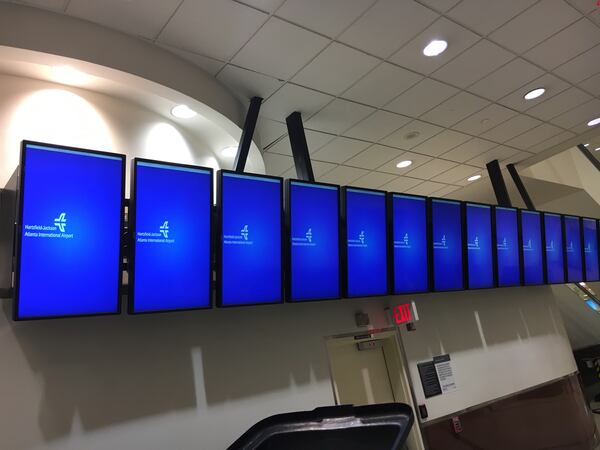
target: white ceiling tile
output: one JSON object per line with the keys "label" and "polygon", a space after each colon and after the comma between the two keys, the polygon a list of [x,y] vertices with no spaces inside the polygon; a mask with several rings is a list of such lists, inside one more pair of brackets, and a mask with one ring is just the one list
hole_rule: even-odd
{"label": "white ceiling tile", "polygon": [[226,60],[233,56],[267,19],[267,15],[244,5],[230,1],[226,2],[219,0],[209,0],[201,2],[191,1],[184,2],[171,19],[159,36],[159,42],[190,51],[219,59]]}
{"label": "white ceiling tile", "polygon": [[260,117],[257,123],[255,134],[258,136],[261,147],[264,148],[287,133],[287,128],[285,124],[280,122]]}
{"label": "white ceiling tile", "polygon": [[328,172],[324,176],[320,177],[320,181],[342,185],[346,185],[350,184],[355,180],[362,176],[366,175],[368,172],[367,170],[351,167],[340,165]]}
{"label": "white ceiling tile", "polygon": [[567,0],[572,6],[576,8],[580,11],[585,14],[589,13],[593,11],[597,8],[597,0]]}
{"label": "white ceiling tile", "polygon": [[492,0],[464,0],[449,12],[448,16],[481,34],[486,35],[508,21],[533,4],[537,0],[504,0],[500,1]]}
{"label": "white ceiling tile", "polygon": [[380,107],[389,102],[407,89],[423,79],[422,76],[388,63],[384,62],[378,66],[346,91],[342,95],[342,97],[373,106]]}
{"label": "white ceiling tile", "polygon": [[[408,172],[425,164],[432,160],[432,158],[428,156],[409,152],[405,152],[398,155],[398,156],[377,168],[378,171],[383,172],[389,173],[397,175],[404,175],[408,173]],[[404,160],[408,160],[413,161],[411,165],[405,168],[399,168],[395,165],[401,161],[406,161]]]}
{"label": "white ceiling tile", "polygon": [[[330,163],[317,161],[311,161],[314,176],[317,181],[324,175],[335,168],[337,164]],[[281,177],[294,179],[298,178],[295,167],[285,172]]]}
{"label": "white ceiling tile", "polygon": [[422,119],[445,127],[450,127],[463,119],[479,111],[490,104],[488,101],[464,91],[461,92],[447,100],[433,109],[421,116]]}
{"label": "white ceiling tile", "polygon": [[600,98],[600,73],[591,77],[580,83],[579,82],[579,87],[596,96]]}
{"label": "white ceiling tile", "polygon": [[549,70],[553,69],[571,59],[588,50],[600,42],[600,29],[587,18],[582,18],[559,33],[546,40],[527,52],[523,56],[527,59]]}
{"label": "white ceiling tile", "polygon": [[436,71],[431,75],[435,78],[453,85],[465,88],[502,66],[515,57],[512,54],[493,43],[487,40],[482,39],[472,47],[464,52]]}
{"label": "white ceiling tile", "polygon": [[544,71],[521,58],[517,58],[470,86],[468,90],[491,100],[496,100],[507,95],[531,81],[542,76]]}
{"label": "white ceiling tile", "polygon": [[463,120],[451,128],[477,136],[507,120],[512,117],[516,116],[517,113],[505,107],[495,104],[491,104],[491,105]]}
{"label": "white ceiling tile", "polygon": [[385,105],[385,109],[401,114],[412,117],[417,117],[445,100],[459,91],[458,89],[441,82],[426,78],[415,85],[387,104]]}
{"label": "white ceiling tile", "polygon": [[373,171],[352,182],[351,185],[358,187],[374,189],[379,189],[383,185],[387,183],[396,178],[396,176],[391,174]]}
{"label": "white ceiling tile", "polygon": [[589,14],[588,17],[595,23],[600,26],[600,9],[598,8],[596,8],[596,10],[594,12]]}
{"label": "white ceiling tile", "polygon": [[311,156],[316,160],[335,163],[343,163],[356,155],[366,148],[371,144],[367,142],[341,137],[337,137],[317,151]]}
{"label": "white ceiling tile", "polygon": [[70,15],[88,20],[130,34],[150,39],[155,39],[180,4],[181,0],[163,0],[159,2],[151,0],[104,0],[100,1],[92,0],[70,0],[66,13]]}
{"label": "white ceiling tile", "polygon": [[380,189],[391,192],[400,193],[406,193],[410,189],[415,186],[422,183],[422,180],[403,176],[398,176],[398,177],[382,186]]}
{"label": "white ceiling tile", "polygon": [[528,113],[542,120],[548,120],[571,109],[588,101],[592,98],[590,95],[579,89],[572,87],[528,110]]}
{"label": "white ceiling tile", "polygon": [[480,155],[479,155],[468,161],[468,164],[485,168],[486,164],[494,160],[503,161],[519,152],[518,150],[507,146],[500,145]]}
{"label": "white ceiling tile", "polygon": [[311,154],[315,152],[321,148],[326,144],[332,141],[336,136],[331,134],[305,129],[305,135],[307,142],[308,147]]}
{"label": "white ceiling tile", "polygon": [[576,20],[581,16],[579,12],[570,6],[562,0],[544,0],[536,4],[491,34],[490,38],[496,42],[518,53],[522,53],[556,33]]}
{"label": "white ceiling tile", "polygon": [[584,124],[595,118],[600,116],[600,100],[594,98],[593,100],[574,108],[552,119],[552,122],[564,128],[572,129],[579,125]]}
{"label": "white ceiling tile", "polygon": [[59,12],[63,12],[67,4],[67,0],[21,0],[20,3]]}
{"label": "white ceiling tile", "polygon": [[421,4],[422,2],[431,8],[442,13],[447,11],[462,0],[421,0]]}
{"label": "white ceiling tile", "polygon": [[497,145],[496,143],[478,138],[474,138],[458,146],[443,154],[442,157],[445,159],[461,163],[468,161],[476,156],[484,153]]}
{"label": "white ceiling tile", "polygon": [[330,45],[312,61],[299,72],[292,80],[293,82],[322,91],[336,95],[344,91],[377,65],[381,61],[364,53],[353,49],[345,45],[334,42]]}
{"label": "white ceiling tile", "polygon": [[504,159],[503,164],[516,164],[529,158],[533,156],[531,153],[524,151],[520,151],[511,156],[505,160]]}
{"label": "white ceiling tile", "polygon": [[420,195],[427,196],[446,187],[447,185],[431,181],[426,181],[412,188],[407,191],[408,194]]}
{"label": "white ceiling tile", "polygon": [[271,17],[267,22],[252,38],[231,61],[237,65],[287,80],[319,53],[329,42],[326,38],[286,22],[275,17]]}
{"label": "white ceiling tile", "polygon": [[559,134],[547,140],[540,143],[529,148],[528,151],[534,153],[538,153],[546,150],[567,140],[575,137],[575,133],[568,131],[564,131]]}
{"label": "white ceiling tile", "polygon": [[369,53],[386,58],[434,21],[439,15],[411,0],[380,0],[341,35],[339,40]]}
{"label": "white ceiling tile", "polygon": [[503,143],[520,134],[531,129],[532,128],[541,124],[539,120],[533,118],[522,114],[520,114],[482,134],[481,137],[501,143]]}
{"label": "white ceiling tile", "polygon": [[409,171],[406,174],[411,177],[420,179],[427,180],[431,179],[444,172],[452,168],[457,166],[459,164],[441,159],[433,159],[419,167]]}
{"label": "white ceiling tile", "polygon": [[445,130],[440,133],[415,147],[411,150],[415,152],[431,156],[438,156],[471,139],[471,136],[452,130]]}
{"label": "white ceiling tile", "polygon": [[338,98],[329,104],[309,119],[306,123],[307,127],[315,130],[333,133],[340,134],[375,111],[373,108],[344,100]]}
{"label": "white ceiling tile", "polygon": [[218,75],[217,79],[234,92],[242,101],[247,101],[256,96],[266,99],[284,84],[279,80],[259,73],[236,67],[228,64]]}
{"label": "white ceiling tile", "polygon": [[[389,59],[391,61],[402,66],[428,75],[474,44],[479,38],[476,34],[447,19],[442,17],[404,46]],[[434,39],[441,39],[448,42],[448,49],[440,55],[435,57],[424,57],[423,52],[424,47]]]}
{"label": "white ceiling tile", "polygon": [[269,152],[284,155],[292,156],[290,141],[288,136],[285,137],[267,146],[266,149]]}
{"label": "white ceiling tile", "polygon": [[452,168],[445,172],[433,178],[433,181],[452,184],[466,184],[469,177],[477,174],[481,174],[482,170],[481,168],[462,164]]}
{"label": "white ceiling tile", "polygon": [[288,83],[264,102],[260,112],[263,117],[269,118],[274,120],[285,121],[286,117],[295,111],[300,111],[304,119],[309,117],[333,99],[331,96],[309,89]]}
{"label": "white ceiling tile", "polygon": [[[534,107],[535,106],[560,93],[569,87],[569,84],[562,80],[548,73],[537,79],[525,85],[499,100],[500,103],[508,107],[522,112]],[[536,99],[527,101],[523,98],[525,94],[531,90],[540,87],[547,89],[544,95]]]}
{"label": "white ceiling tile", "polygon": [[404,126],[395,132],[381,140],[381,143],[395,147],[408,150],[414,147],[433,136],[444,130],[441,127],[421,121],[415,120]]}
{"label": "white ceiling tile", "polygon": [[407,117],[381,110],[379,110],[369,116],[342,134],[346,136],[369,141],[376,142],[408,123],[411,119]]}
{"label": "white ceiling tile", "polygon": [[436,197],[445,197],[459,189],[461,188],[458,186],[447,185],[447,186],[439,190],[434,192],[433,195]]}
{"label": "white ceiling tile", "polygon": [[398,149],[377,144],[375,144],[355,156],[346,162],[347,165],[357,167],[373,170],[388,162],[394,160],[396,164],[399,161],[397,161],[404,152]]}
{"label": "white ceiling tile", "polygon": [[225,62],[216,59],[201,55],[164,44],[157,43],[158,46],[167,50],[190,62],[198,67],[202,68],[206,72],[213,76],[217,74],[225,65]]}
{"label": "white ceiling tile", "polygon": [[522,150],[526,150],[533,146],[538,144],[562,132],[562,129],[547,123],[542,123],[542,124],[510,140],[506,142],[506,144]]}
{"label": "white ceiling tile", "polygon": [[263,11],[269,12],[273,12],[286,0],[233,0],[241,3],[246,4],[259,9]]}
{"label": "white ceiling tile", "polygon": [[[592,75],[600,73],[600,65],[598,61],[600,61],[600,45],[597,46],[555,69],[554,73],[574,83],[578,83]],[[598,29],[596,33],[600,33]]]}
{"label": "white ceiling tile", "polygon": [[269,175],[279,176],[294,166],[294,162],[293,157],[274,153],[267,152],[263,154],[263,158],[265,163],[266,173]]}
{"label": "white ceiling tile", "polygon": [[318,0],[287,0],[284,4],[277,12],[277,16],[284,18],[292,22],[330,37],[335,37],[340,33],[354,21],[370,6],[374,3],[374,0],[330,0],[326,1]]}

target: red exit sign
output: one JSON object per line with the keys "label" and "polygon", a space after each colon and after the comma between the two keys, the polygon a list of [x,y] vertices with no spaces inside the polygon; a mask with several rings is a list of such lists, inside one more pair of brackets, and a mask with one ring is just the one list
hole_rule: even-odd
{"label": "red exit sign", "polygon": [[413,320],[413,316],[411,306],[411,304],[403,304],[399,305],[396,305],[393,309],[392,313],[394,320],[397,325],[400,325],[414,321]]}

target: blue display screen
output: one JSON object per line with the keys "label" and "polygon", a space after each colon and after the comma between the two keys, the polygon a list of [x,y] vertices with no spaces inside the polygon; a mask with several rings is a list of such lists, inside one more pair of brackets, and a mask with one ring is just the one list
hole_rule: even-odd
{"label": "blue display screen", "polygon": [[134,230],[135,241],[134,245],[133,312],[142,312],[211,307],[210,289],[211,265],[210,244],[211,235],[212,175],[211,170],[140,161],[135,162]]}
{"label": "blue display screen", "polygon": [[503,287],[510,286],[516,286],[520,284],[520,269],[519,238],[517,212],[515,209],[500,207],[495,207],[496,231],[497,259],[498,281],[498,285]]}
{"label": "blue display screen", "polygon": [[545,213],[544,216],[545,243],[546,261],[547,279],[548,283],[564,283],[565,279],[564,264],[564,254],[562,232],[562,223],[561,216],[557,214]]}
{"label": "blue display screen", "polygon": [[15,318],[19,319],[115,313],[119,311],[121,273],[120,260],[124,157],[30,144],[25,144],[23,160],[20,238],[20,254],[17,278],[17,307]]}
{"label": "blue display screen", "polygon": [[598,255],[598,236],[597,223],[596,219],[583,218],[583,228],[584,250],[586,274],[586,281],[597,281],[600,279],[600,275]]}
{"label": "blue display screen", "polygon": [[470,204],[466,204],[466,211],[467,243],[467,260],[469,288],[490,288],[494,286],[493,250],[492,236],[491,207],[486,205]]}
{"label": "blue display screen", "polygon": [[582,249],[580,222],[579,217],[569,216],[564,216],[565,230],[565,240],[567,264],[567,282],[576,282],[583,281],[583,272]]}
{"label": "blue display screen", "polygon": [[282,179],[225,172],[221,172],[221,229],[220,305],[227,306],[282,302]]}
{"label": "blue display screen", "polygon": [[431,199],[431,206],[433,261],[433,269],[434,287],[435,291],[458,290],[464,288],[463,275],[463,249],[462,240],[461,207],[459,202],[445,200]]}
{"label": "blue display screen", "polygon": [[387,259],[386,209],[386,198],[385,193],[381,192],[347,188],[345,192],[346,198],[347,267],[347,296],[352,297],[357,297],[375,295],[384,295],[388,293]]}
{"label": "blue display screen", "polygon": [[393,200],[392,204],[393,212],[394,282],[394,293],[399,294],[418,292],[428,291],[428,257],[427,234],[427,219],[426,198],[397,194],[393,194]]}
{"label": "blue display screen", "polygon": [[544,270],[542,260],[541,216],[539,212],[521,210],[521,228],[522,233],[524,285],[536,285],[544,283]]}
{"label": "blue display screen", "polygon": [[290,218],[291,277],[290,284],[291,288],[290,299],[296,301],[335,298],[340,298],[339,207],[339,188],[334,186],[304,183],[291,180],[289,192]]}

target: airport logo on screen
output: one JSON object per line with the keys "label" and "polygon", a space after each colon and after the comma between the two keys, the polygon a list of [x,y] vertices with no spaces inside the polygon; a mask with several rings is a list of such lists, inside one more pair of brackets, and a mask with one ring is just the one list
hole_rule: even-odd
{"label": "airport logo on screen", "polygon": [[567,253],[573,253],[575,251],[573,242],[571,241],[570,240],[569,244],[566,249]]}
{"label": "airport logo on screen", "polygon": [[497,244],[497,248],[498,250],[507,251],[510,249],[507,238],[505,237],[504,237],[501,242]]}
{"label": "airport logo on screen", "polygon": [[316,244],[313,240],[313,235],[312,228],[309,227],[304,236],[300,237],[292,237],[292,246],[297,246],[314,247],[317,245]]}
{"label": "airport logo on screen", "polygon": [[250,239],[250,231],[249,227],[246,223],[240,230],[239,234],[223,234],[223,244],[230,245],[253,245],[253,240]]}
{"label": "airport logo on screen", "polygon": [[61,212],[53,221],[53,225],[47,225],[37,224],[33,225],[27,224],[24,225],[25,232],[23,237],[30,238],[45,238],[54,239],[58,238],[63,239],[74,239],[74,233],[66,233],[67,221],[67,216],[65,212]]}
{"label": "airport logo on screen", "polygon": [[170,229],[169,226],[169,222],[170,221],[166,220],[158,227],[158,231],[137,231],[137,242],[140,243],[167,244],[171,244],[175,243],[175,238],[169,238]]}
{"label": "airport logo on screen", "polygon": [[368,248],[368,244],[366,242],[366,236],[364,230],[361,230],[359,234],[358,235],[357,239],[348,239],[348,247]]}
{"label": "airport logo on screen", "polygon": [[394,246],[395,248],[404,249],[408,249],[412,248],[411,243],[410,245],[409,234],[405,233],[402,240],[394,241]]}
{"label": "airport logo on screen", "polygon": [[528,239],[527,243],[523,243],[523,250],[526,251],[532,251],[534,250],[533,245],[533,241],[530,237],[530,239]]}
{"label": "airport logo on screen", "polygon": [[549,245],[546,246],[546,250],[549,252],[554,252],[556,249],[554,245],[554,240],[551,240],[549,244]]}
{"label": "airport logo on screen", "polygon": [[584,249],[584,253],[588,254],[591,253],[592,253],[591,243],[588,243],[586,247]]}
{"label": "airport logo on screen", "polygon": [[436,249],[448,249],[446,236],[445,233],[442,237],[441,241],[433,243],[433,247]]}
{"label": "airport logo on screen", "polygon": [[479,239],[476,235],[473,241],[474,242],[467,242],[468,250],[479,250],[481,249],[479,245]]}

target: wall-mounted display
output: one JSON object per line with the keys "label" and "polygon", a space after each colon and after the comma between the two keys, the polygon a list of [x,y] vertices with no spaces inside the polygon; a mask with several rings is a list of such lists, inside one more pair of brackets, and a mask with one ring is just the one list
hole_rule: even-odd
{"label": "wall-mounted display", "polygon": [[564,216],[564,223],[565,247],[567,271],[567,281],[570,283],[583,281],[583,253],[581,233],[581,222],[579,217],[571,216]]}
{"label": "wall-mounted display", "polygon": [[121,233],[123,228],[125,156],[121,155],[24,141],[21,153],[18,224],[17,233],[17,258],[15,274],[15,320],[87,315],[112,314],[120,312],[121,260]]}
{"label": "wall-mounted display", "polygon": [[465,203],[465,210],[466,251],[467,259],[467,274],[468,288],[472,289],[485,288],[491,288],[495,286],[494,275],[494,261],[492,231],[492,206],[472,203]]}
{"label": "wall-mounted display", "polygon": [[523,279],[524,285],[539,285],[544,283],[543,245],[542,238],[541,214],[537,211],[521,210],[520,213],[521,222]]}
{"label": "wall-mounted display", "polygon": [[282,178],[247,174],[221,170],[218,174],[218,186],[217,205],[219,221],[219,231],[217,277],[217,306],[233,306],[274,303],[283,302],[283,270],[282,263],[283,213],[282,209],[283,183]]}
{"label": "wall-mounted display", "polygon": [[565,282],[564,249],[563,244],[562,221],[561,215],[549,213],[543,213],[544,223],[544,231],[546,270],[547,276],[547,282],[551,284]]}
{"label": "wall-mounted display", "polygon": [[289,247],[287,298],[292,301],[301,301],[339,298],[341,294],[340,258],[339,187],[334,185],[287,180],[286,211],[289,230]]}
{"label": "wall-mounted display", "polygon": [[129,312],[135,313],[210,308],[212,295],[211,244],[212,195],[212,169],[185,165],[158,162],[135,158],[132,167],[132,182],[129,215],[130,254],[129,265]]}
{"label": "wall-mounted display", "polygon": [[431,198],[430,203],[431,231],[430,240],[431,244],[433,272],[433,287],[435,291],[459,290],[464,289],[463,256],[463,247],[461,202],[455,201]]}
{"label": "wall-mounted display", "polygon": [[583,234],[583,238],[586,275],[586,281],[596,281],[600,280],[599,258],[598,251],[598,222],[596,219],[586,218],[582,218]]}
{"label": "wall-mounted display", "polygon": [[425,292],[429,290],[428,248],[427,215],[426,197],[415,196],[402,194],[390,194],[391,202],[392,228],[393,254],[393,293],[398,294]]}
{"label": "wall-mounted display", "polygon": [[344,226],[345,245],[343,250],[345,265],[345,297],[358,297],[384,295],[389,294],[388,270],[387,265],[388,261],[386,192],[346,187],[342,189],[342,214]]}
{"label": "wall-mounted display", "polygon": [[519,231],[517,210],[513,208],[495,206],[495,229],[497,268],[498,286],[502,287],[517,286],[521,284],[521,255],[519,241]]}

